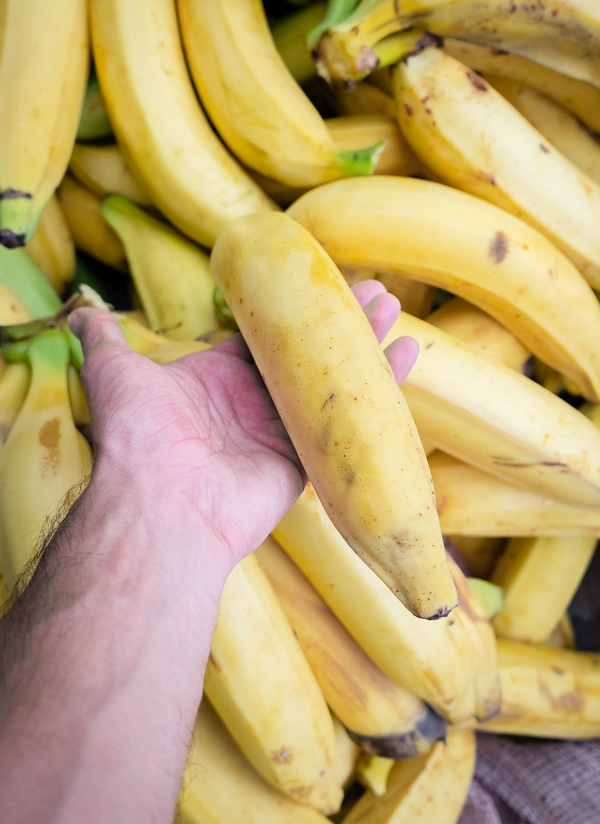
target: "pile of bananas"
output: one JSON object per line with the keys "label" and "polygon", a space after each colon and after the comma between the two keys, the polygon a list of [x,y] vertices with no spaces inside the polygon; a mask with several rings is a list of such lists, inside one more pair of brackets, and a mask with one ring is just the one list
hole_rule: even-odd
{"label": "pile of bananas", "polygon": [[[269,27],[261,0],[6,0],[0,14],[0,555],[6,599],[30,577],[40,536],[65,513],[86,482],[92,459],[89,412],[80,380],[81,348],[65,323],[80,282],[104,288],[89,272],[90,260],[131,289],[136,310],[116,313],[131,348],[161,364],[206,348],[241,329],[312,481],[263,546],[237,566],[226,583],[176,820],[184,824],[318,824],[327,818],[347,824],[456,823],[465,801],[476,761],[475,731],[555,738],[600,737],[600,655],[576,651],[567,610],[592,557],[600,531],[600,332],[600,51],[600,8],[595,0],[547,0],[529,5],[496,0],[343,0],[311,4]],[[401,300],[404,311],[380,346],[351,294],[350,284],[376,277]],[[399,335],[419,342],[419,359],[400,391],[381,352]],[[336,115],[324,121],[308,94]]]}

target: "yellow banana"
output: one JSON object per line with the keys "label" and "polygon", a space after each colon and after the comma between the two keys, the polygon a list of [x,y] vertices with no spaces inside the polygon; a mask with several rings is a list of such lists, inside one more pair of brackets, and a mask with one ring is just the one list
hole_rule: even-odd
{"label": "yellow banana", "polygon": [[445,616],[456,604],[454,587],[448,570],[426,460],[410,415],[386,359],[369,324],[342,275],[312,236],[290,217],[279,213],[239,218],[222,232],[210,256],[212,273],[234,315],[307,472],[329,514],[353,548],[411,611],[423,619]]}
{"label": "yellow banana", "polygon": [[428,458],[433,480],[442,531],[447,535],[486,536],[533,536],[538,535],[561,536],[587,535],[600,537],[600,510],[581,508],[566,504],[503,481],[437,450]]}
{"label": "yellow banana", "polygon": [[59,200],[76,247],[115,269],[125,272],[127,268],[125,251],[120,240],[103,218],[100,210],[101,199],[78,183],[71,175],[66,174],[58,190]]}
{"label": "yellow banana", "polygon": [[335,736],[335,746],[334,765],[333,770],[335,783],[340,786],[345,787],[352,778],[358,761],[362,751],[359,745],[352,739],[339,719],[332,713]]}
{"label": "yellow banana", "polygon": [[4,366],[0,379],[0,453],[3,444],[6,440],[26,397],[30,378],[30,370],[27,364],[21,363],[10,363]]}
{"label": "yellow banana", "polygon": [[400,177],[376,177],[333,182],[307,193],[291,206],[287,213],[311,231],[338,265],[346,268],[359,267],[405,275],[445,289],[470,301],[499,321],[533,353],[575,381],[586,398],[600,393],[600,366],[597,355],[600,348],[600,305],[576,268],[540,233],[498,208],[449,187],[432,182]]}
{"label": "yellow banana", "polygon": [[243,821],[247,824],[327,824],[328,820],[313,809],[295,802],[269,785],[253,769],[241,753],[209,705],[203,701],[197,717],[179,798],[177,822],[181,824],[229,824]]}
{"label": "yellow banana", "polygon": [[58,294],[62,294],[67,286],[73,279],[75,273],[76,259],[74,242],[57,196],[53,194],[42,210],[36,233],[25,249],[28,255],[43,273]]}
{"label": "yellow banana", "polygon": [[138,170],[143,187],[152,201],[171,222],[191,238],[210,247],[220,231],[230,220],[240,215],[272,210],[273,204],[223,147],[201,110],[189,77],[181,45],[174,0],[146,0],[142,5],[136,0],[93,0],[90,4],[95,65],[117,139],[127,164]]}
{"label": "yellow banana", "polygon": [[17,578],[32,558],[41,531],[48,516],[52,516],[60,503],[67,506],[72,502],[68,495],[74,486],[80,483],[91,468],[91,449],[75,426],[69,402],[67,383],[67,369],[69,361],[69,347],[64,334],[51,330],[35,338],[28,347],[27,359],[31,367],[31,378],[26,397],[0,454],[0,542],[1,562],[8,588],[12,589]]}
{"label": "yellow banana", "polygon": [[384,116],[392,118],[396,118],[396,108],[393,98],[375,86],[365,83],[359,83],[352,89],[337,89],[332,92],[334,107],[339,115],[351,116],[364,114]]}
{"label": "yellow banana", "polygon": [[487,74],[515,81],[526,85],[551,98],[570,111],[583,123],[593,131],[600,132],[600,89],[589,83],[575,79],[522,56],[490,47],[451,38],[444,38],[444,51],[480,74]]}
{"label": "yellow banana", "polygon": [[377,797],[385,795],[390,772],[394,764],[394,759],[373,755],[367,752],[363,752],[360,757],[356,766],[356,775],[358,780]]}
{"label": "yellow banana", "polygon": [[498,638],[497,644],[502,688],[502,710],[496,717],[484,723],[475,725],[477,729],[505,734],[553,738],[582,739],[600,737],[600,655],[533,645]]}
{"label": "yellow banana", "polygon": [[568,612],[564,612],[559,621],[552,632],[544,642],[543,646],[550,646],[560,649],[575,650],[576,646],[576,641],[573,626]]}
{"label": "yellow banana", "polygon": [[70,172],[83,186],[101,198],[105,197],[110,194],[119,194],[129,198],[140,206],[151,206],[151,202],[141,188],[125,163],[123,156],[118,146],[114,144],[98,146],[75,143],[69,165]]}
{"label": "yellow banana", "polygon": [[465,562],[470,574],[481,578],[489,578],[496,561],[506,545],[504,539],[496,537],[468,536],[464,535],[448,535],[447,539],[456,550],[461,560]]}
{"label": "yellow banana", "polygon": [[41,211],[64,175],[75,138],[86,85],[89,57],[86,0],[63,0],[50,4],[40,0],[6,0],[3,11],[2,52],[0,62],[0,120],[3,125],[0,137],[0,242],[8,247],[23,246],[33,236]]}
{"label": "yellow banana", "polygon": [[592,558],[597,542],[594,536],[542,537],[512,538],[495,566],[490,580],[504,588],[504,606],[491,620],[499,637],[536,644],[544,644],[557,625],[572,599]]}
{"label": "yellow banana", "polygon": [[341,803],[342,791],[333,778],[335,738],[332,721],[324,698],[265,574],[254,556],[249,556],[236,566],[225,584],[205,677],[205,694],[246,756],[266,781],[296,800],[327,813],[336,811]]}
{"label": "yellow banana", "polygon": [[412,615],[393,595],[385,585],[353,552],[330,521],[312,486],[308,484],[304,491],[273,532],[274,537],[305,575],[337,617],[366,653],[391,679],[428,703],[442,716],[453,723],[474,715],[474,688],[470,663],[472,659],[472,643],[463,624],[455,620],[456,609],[447,617],[434,622],[423,621]]}
{"label": "yellow banana", "polygon": [[530,356],[529,352],[517,338],[493,318],[482,310],[462,299],[455,297],[444,304],[426,318],[427,322],[464,342],[481,353],[515,370],[522,371]]}
{"label": "yellow banana", "polygon": [[101,214],[123,243],[136,289],[152,329],[163,330],[166,336],[175,340],[190,340],[212,330],[217,326],[213,300],[215,284],[210,274],[208,255],[194,243],[170,226],[145,213],[125,197],[112,195],[102,202]]}
{"label": "yellow banana", "polygon": [[11,289],[0,280],[0,326],[19,324],[32,320],[32,315],[23,302]]}
{"label": "yellow banana", "polygon": [[367,149],[340,150],[331,137],[321,117],[287,69],[272,39],[261,0],[177,0],[186,54],[194,82],[208,114],[222,138],[245,165],[272,179],[291,186],[313,186],[345,176],[372,174],[382,147],[374,145]]}
{"label": "yellow banana", "polygon": [[257,549],[257,557],[271,583],[330,708],[367,752],[392,758],[411,757],[429,749],[435,741],[445,737],[445,723],[422,702],[391,680],[367,656],[305,577],[272,539],[268,539]]}
{"label": "yellow banana", "polygon": [[344,824],[415,824],[456,824],[465,802],[475,767],[476,747],[475,734],[469,731],[456,731],[449,733],[446,742],[438,742],[430,752],[412,759],[396,762],[389,775],[386,794],[380,798],[369,790],[362,796],[344,819]]}
{"label": "yellow banana", "polygon": [[463,64],[436,48],[429,48],[399,65],[394,76],[397,113],[402,130],[418,156],[444,181],[480,197],[521,218],[544,234],[570,258],[592,285],[600,286],[600,237],[596,229],[600,218],[600,186],[571,163],[557,150],[497,92],[479,76]]}

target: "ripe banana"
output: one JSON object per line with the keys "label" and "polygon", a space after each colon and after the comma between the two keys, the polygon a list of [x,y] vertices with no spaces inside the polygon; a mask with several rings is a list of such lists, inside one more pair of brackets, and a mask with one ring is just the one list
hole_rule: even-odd
{"label": "ripe banana", "polygon": [[172,341],[162,346],[155,351],[151,352],[148,356],[153,362],[163,365],[171,362],[192,353],[204,351],[212,347],[203,341],[193,340],[189,341]]}
{"label": "ripe banana", "polygon": [[370,753],[363,752],[356,766],[356,777],[366,788],[371,790],[375,796],[380,797],[386,794],[389,774],[394,764],[394,759],[371,755]]}
{"label": "ripe banana", "polygon": [[600,132],[600,89],[586,82],[575,79],[524,57],[494,48],[451,38],[445,38],[443,46],[446,52],[480,74],[487,74],[508,79],[526,85],[551,98],[571,112],[592,131]]}
{"label": "ripe banana", "polygon": [[89,254],[109,266],[123,272],[127,271],[127,263],[124,247],[116,233],[111,229],[102,216],[100,198],[85,188],[69,174],[65,174],[58,190],[58,197],[69,228],[77,248]]}
{"label": "ripe banana", "polygon": [[340,150],[332,139],[321,117],[287,69],[273,42],[261,0],[178,0],[178,9],[186,55],[194,82],[204,107],[223,140],[244,164],[266,176],[287,185],[312,187],[340,177],[371,174],[377,163],[382,147],[376,144],[366,149]]}
{"label": "ripe banana", "polygon": [[67,379],[69,398],[72,413],[75,424],[78,428],[87,427],[91,433],[91,417],[89,408],[78,369],[71,364],[68,369]]}
{"label": "ripe banana", "polygon": [[457,338],[483,354],[509,367],[522,372],[524,366],[530,357],[530,353],[517,338],[493,318],[472,304],[456,296],[445,303],[426,318],[428,323]]}
{"label": "ripe banana", "polygon": [[424,166],[407,143],[398,126],[396,118],[377,115],[362,114],[358,115],[332,118],[325,121],[328,131],[338,148],[349,151],[355,148],[365,148],[381,141],[384,145],[374,175],[420,175],[426,172]]}
{"label": "ripe banana", "polygon": [[245,755],[266,781],[299,802],[316,808],[325,813],[335,812],[341,803],[343,790],[333,780],[335,736],[330,714],[324,698],[265,574],[254,556],[249,556],[236,566],[228,578],[223,593],[205,677],[205,694]]}
{"label": "ripe banana", "polygon": [[332,714],[335,736],[334,775],[335,783],[340,786],[345,787],[352,778],[359,758],[362,751],[360,747],[350,736],[341,722],[336,716]]}
{"label": "ripe banana", "polygon": [[2,52],[0,62],[0,121],[3,125],[0,135],[0,242],[10,248],[23,245],[32,238],[41,212],[65,172],[75,137],[86,85],[89,57],[86,0],[59,0],[50,4],[42,0],[6,0],[2,12]]}
{"label": "ripe banana", "polygon": [[85,187],[99,197],[103,198],[110,194],[119,194],[129,198],[140,206],[151,206],[151,202],[143,191],[126,165],[119,147],[115,144],[99,146],[95,145],[86,145],[75,143],[71,157],[69,167],[71,174]]}
{"label": "ripe banana", "polygon": [[181,45],[174,0],[146,0],[142,5],[136,0],[93,0],[90,4],[95,65],[115,133],[126,162],[138,170],[143,187],[155,205],[185,234],[204,245],[211,246],[220,230],[231,220],[239,215],[272,210],[273,204],[223,147],[201,110],[188,75]]}
{"label": "ripe banana", "polygon": [[278,213],[240,217],[221,233],[211,255],[211,271],[234,315],[305,468],[326,509],[352,547],[417,617],[436,618],[447,614],[456,604],[455,590],[448,570],[426,460],[411,418],[386,359],[369,324],[342,275],[312,236],[289,216]]}
{"label": "ripe banana", "polygon": [[333,103],[338,115],[344,115],[349,116],[367,114],[379,115],[392,118],[396,118],[396,108],[393,98],[378,88],[363,82],[358,84],[352,89],[337,89],[332,91]]}
{"label": "ripe banana", "polygon": [[489,580],[503,587],[504,597],[504,607],[493,617],[492,622],[498,636],[527,643],[542,644],[549,638],[571,601],[592,558],[597,542],[596,537],[582,536],[566,537],[532,537],[511,539],[496,565]]}
{"label": "ripe banana", "polygon": [[[545,237],[515,217],[471,195],[428,181],[397,177],[375,177],[334,182],[306,193],[288,209],[288,214],[311,231],[338,265],[345,268],[360,267],[407,276],[445,289],[477,305],[511,331],[530,351],[575,381],[586,398],[600,393],[600,367],[597,356],[600,346],[600,305],[578,271]],[[584,312],[588,320],[582,323]]]}
{"label": "ripe banana", "polygon": [[179,798],[177,824],[231,824],[242,821],[246,824],[327,824],[328,820],[311,808],[297,803],[272,787],[256,773],[238,749],[210,706],[204,700],[197,717]]}
{"label": "ripe banana", "polygon": [[94,140],[112,135],[112,127],[108,115],[105,102],[101,92],[97,77],[92,67],[89,77],[79,121],[77,132],[77,140]]}
{"label": "ripe banana", "polygon": [[322,22],[327,8],[327,2],[315,2],[275,22],[271,28],[271,32],[275,46],[287,68],[297,82],[302,84],[317,75],[316,67],[306,41],[307,34]]}
{"label": "ripe banana", "polygon": [[533,536],[537,535],[566,536],[586,535],[600,537],[600,510],[574,507],[503,481],[437,450],[428,458],[433,480],[440,522],[445,535],[488,536]]}
{"label": "ripe banana", "polygon": [[436,48],[429,48],[398,66],[394,77],[398,119],[405,136],[415,152],[442,180],[491,202],[521,218],[544,234],[570,258],[592,285],[600,286],[600,237],[596,229],[600,218],[600,186],[566,159],[498,93],[468,67]]}
{"label": "ripe banana", "polygon": [[487,579],[491,573],[495,563],[505,546],[505,539],[494,537],[471,536],[459,535],[447,535],[446,539],[466,566],[470,575]]}
{"label": "ripe banana", "polygon": [[9,363],[4,366],[0,379],[0,452],[16,419],[25,399],[30,379],[30,369],[26,363]]}
{"label": "ripe banana", "polygon": [[500,714],[485,723],[475,725],[477,729],[505,734],[539,737],[576,739],[597,738],[600,734],[600,655],[526,644],[499,638],[497,642],[502,689],[502,708]]}
{"label": "ripe banana", "polygon": [[73,279],[75,272],[76,260],[74,242],[57,196],[53,194],[42,211],[36,232],[32,240],[26,245],[25,249],[28,255],[43,273],[58,294],[62,294],[67,286]]}
{"label": "ripe banana", "polygon": [[32,320],[32,315],[25,305],[10,288],[3,283],[1,273],[0,276],[0,326],[19,324]]}
{"label": "ripe banana", "polygon": [[[62,303],[58,295],[42,273],[23,249],[6,250],[0,245],[0,283],[9,289],[33,318],[41,318],[53,315],[61,308]],[[20,322],[30,319],[24,317],[16,322]],[[20,307],[19,315],[24,311]]]}
{"label": "ripe banana", "polygon": [[33,339],[28,347],[26,357],[31,369],[31,378],[26,397],[0,454],[0,561],[8,588],[12,590],[17,579],[33,556],[38,539],[48,516],[52,516],[60,504],[68,507],[73,501],[68,496],[73,487],[82,481],[91,468],[91,448],[75,426],[69,402],[67,383],[67,369],[69,362],[69,348],[66,337],[58,331],[48,331]]}
{"label": "ripe banana", "polygon": [[305,577],[271,537],[256,550],[258,560],[269,579],[330,708],[367,752],[393,759],[411,757],[427,751],[435,741],[444,738],[446,726],[442,719],[423,703],[386,676],[367,656]]}
{"label": "ripe banana", "polygon": [[340,621],[369,657],[393,680],[410,692],[427,702],[443,717],[453,723],[459,723],[457,719],[471,717],[474,713],[474,697],[473,674],[469,667],[472,657],[472,643],[462,622],[455,621],[456,609],[447,617],[434,622],[423,621],[415,617],[397,600],[386,586],[354,553],[330,521],[312,486],[308,484],[300,497],[280,522],[272,534],[322,597]]}
{"label": "ripe banana", "polygon": [[437,742],[430,752],[412,759],[397,762],[391,770],[385,795],[379,798],[370,789],[362,796],[344,819],[344,824],[410,824],[456,824],[465,802],[475,767],[476,745],[475,735],[466,731],[452,731],[444,742]]}
{"label": "ripe banana", "polygon": [[213,300],[215,284],[210,274],[208,255],[194,243],[166,223],[150,216],[125,197],[111,194],[101,205],[101,215],[117,235],[123,244],[135,286],[152,329],[156,331],[164,330],[166,337],[176,340],[190,340],[212,330],[217,326]]}

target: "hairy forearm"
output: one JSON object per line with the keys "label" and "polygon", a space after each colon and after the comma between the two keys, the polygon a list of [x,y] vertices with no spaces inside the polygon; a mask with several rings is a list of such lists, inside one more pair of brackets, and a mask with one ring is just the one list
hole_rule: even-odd
{"label": "hairy forearm", "polygon": [[4,821],[49,824],[90,820],[97,822],[134,821],[167,822],[171,820],[195,713],[201,696],[203,676],[223,584],[228,570],[211,533],[178,517],[176,500],[155,500],[128,485],[116,483],[109,470],[97,469],[90,485],[50,543],[28,588],[0,623],[0,792]]}

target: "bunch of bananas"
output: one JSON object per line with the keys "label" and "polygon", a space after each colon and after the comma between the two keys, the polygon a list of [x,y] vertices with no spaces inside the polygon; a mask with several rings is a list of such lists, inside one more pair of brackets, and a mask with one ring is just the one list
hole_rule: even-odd
{"label": "bunch of bananas", "polygon": [[[576,651],[567,611],[600,538],[600,350],[600,93],[600,16],[594,0],[551,0],[531,5],[492,0],[332,0],[309,5],[269,28],[261,0],[57,0],[6,0],[0,14],[0,548],[5,608],[34,571],[39,542],[85,487],[93,459],[88,408],[79,376],[82,350],[65,323],[82,280],[102,289],[86,267],[86,260],[129,287],[135,309],[116,313],[131,348],[161,365],[210,346],[241,329],[311,480],[267,541],[236,567],[225,587],[176,820],[182,824],[340,822],[456,824],[475,769],[475,730],[555,738],[600,737],[600,655]],[[380,346],[351,293],[352,283],[376,277],[402,301],[403,313]],[[400,392],[382,352],[391,340],[407,334],[419,343],[420,355]],[[324,120],[309,95],[325,103],[337,116]]]}

